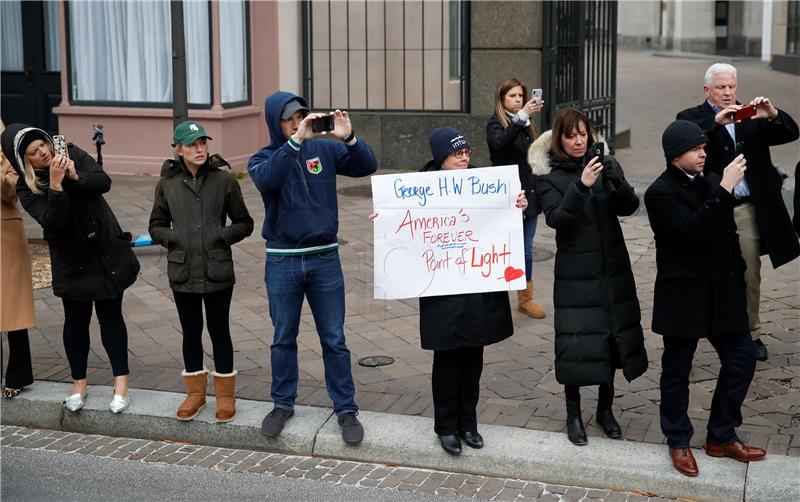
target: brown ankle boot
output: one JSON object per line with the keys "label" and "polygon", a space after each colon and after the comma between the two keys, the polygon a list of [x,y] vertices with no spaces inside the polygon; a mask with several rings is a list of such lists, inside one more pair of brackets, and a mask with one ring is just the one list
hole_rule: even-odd
{"label": "brown ankle boot", "polygon": [[236,413],[235,408],[235,383],[237,371],[235,370],[229,374],[221,374],[216,372],[212,372],[214,379],[214,383],[216,399],[216,411],[215,418],[216,422],[229,422],[234,418]]}
{"label": "brown ankle boot", "polygon": [[177,411],[177,419],[185,421],[192,420],[206,404],[207,371],[204,367],[203,371],[191,372],[181,371],[184,378],[188,394],[180,406]]}
{"label": "brown ankle boot", "polygon": [[531,281],[527,281],[527,289],[518,291],[518,311],[522,312],[533,318],[540,319],[545,318],[545,312],[536,302],[533,297],[533,285]]}

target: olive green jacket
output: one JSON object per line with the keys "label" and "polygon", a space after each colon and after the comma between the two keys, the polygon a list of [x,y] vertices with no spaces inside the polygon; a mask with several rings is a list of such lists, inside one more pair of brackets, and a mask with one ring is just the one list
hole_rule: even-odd
{"label": "olive green jacket", "polygon": [[[167,159],[162,166],[161,177],[156,187],[154,202],[149,223],[149,232],[154,243],[160,244],[167,249],[169,287],[176,291],[192,293],[207,293],[230,288],[235,282],[234,269],[231,246],[252,234],[254,223],[245,204],[238,181],[229,173],[219,168],[225,166],[230,168],[229,164],[218,155],[212,155],[200,169],[196,177],[192,176],[181,160]],[[228,218],[232,223],[226,226]]]}

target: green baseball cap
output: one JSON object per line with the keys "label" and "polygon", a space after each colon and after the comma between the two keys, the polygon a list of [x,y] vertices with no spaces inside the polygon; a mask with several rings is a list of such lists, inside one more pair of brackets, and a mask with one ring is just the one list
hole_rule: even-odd
{"label": "green baseball cap", "polygon": [[192,120],[188,120],[181,123],[175,128],[173,136],[173,147],[179,144],[189,145],[199,138],[213,139],[207,135],[202,125]]}

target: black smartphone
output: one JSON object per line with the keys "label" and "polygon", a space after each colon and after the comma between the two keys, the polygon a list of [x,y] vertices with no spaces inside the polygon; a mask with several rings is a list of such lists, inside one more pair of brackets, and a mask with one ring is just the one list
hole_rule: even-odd
{"label": "black smartphone", "polygon": [[334,115],[331,114],[321,117],[314,118],[312,121],[312,132],[317,133],[333,131],[335,126],[334,121]]}
{"label": "black smartphone", "polygon": [[604,153],[605,149],[605,144],[602,142],[594,142],[589,148],[587,152],[587,159],[586,157],[587,164],[593,157],[598,157],[598,162],[601,163],[603,162]]}
{"label": "black smartphone", "polygon": [[745,152],[745,144],[743,141],[739,141],[737,142],[736,143],[735,156],[746,153]]}

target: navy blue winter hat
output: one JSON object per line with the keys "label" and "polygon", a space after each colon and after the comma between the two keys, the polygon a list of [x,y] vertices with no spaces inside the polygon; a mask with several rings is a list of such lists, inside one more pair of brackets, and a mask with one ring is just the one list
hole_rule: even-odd
{"label": "navy blue winter hat", "polygon": [[441,165],[447,156],[452,153],[470,147],[468,140],[457,129],[445,127],[443,128],[437,128],[432,131],[429,140],[430,149],[436,165]]}
{"label": "navy blue winter hat", "polygon": [[708,140],[702,129],[694,123],[686,120],[676,120],[667,127],[662,136],[662,145],[667,162],[670,162],[677,157],[695,147],[708,142]]}

